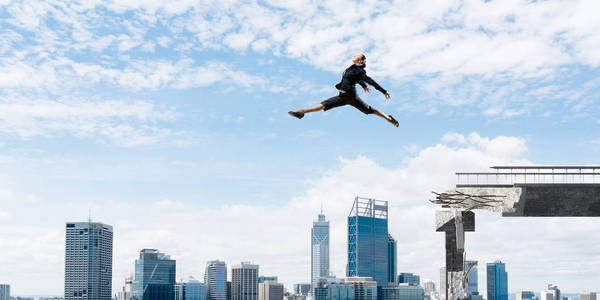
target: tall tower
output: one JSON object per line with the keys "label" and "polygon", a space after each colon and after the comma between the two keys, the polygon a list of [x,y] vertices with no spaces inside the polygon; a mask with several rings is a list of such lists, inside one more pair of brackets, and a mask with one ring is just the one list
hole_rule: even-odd
{"label": "tall tower", "polygon": [[396,275],[397,273],[397,244],[394,238],[389,234],[388,235],[388,283],[398,284],[396,283],[398,283]]}
{"label": "tall tower", "polygon": [[348,218],[348,276],[370,277],[377,282],[377,286],[387,286],[389,276],[388,275],[388,203],[385,201],[356,197],[352,208]]}
{"label": "tall tower", "polygon": [[478,273],[477,266],[478,262],[474,261],[466,260],[465,263],[465,270],[467,271],[468,291],[469,295],[478,295]]}
{"label": "tall tower", "polygon": [[208,300],[226,300],[227,296],[227,268],[225,262],[217,260],[207,262],[205,271],[204,280],[207,287]]}
{"label": "tall tower", "polygon": [[496,261],[493,263],[487,263],[487,300],[508,300],[507,272],[505,270],[505,264],[500,261]]}
{"label": "tall tower", "polygon": [[176,261],[171,259],[170,256],[161,253],[156,249],[144,249],[140,251],[139,259],[135,261],[135,278],[133,282],[133,299],[138,300],[174,300],[175,292]]}
{"label": "tall tower", "polygon": [[316,221],[313,222],[313,226],[311,230],[311,291],[313,291],[318,285],[319,278],[329,276],[329,221],[327,221],[322,211],[321,211]]}
{"label": "tall tower", "polygon": [[232,300],[258,300],[258,277],[259,265],[252,264],[245,262],[240,263],[242,264],[232,266],[232,279],[231,288]]}
{"label": "tall tower", "polygon": [[111,300],[112,290],[112,256],[113,230],[112,226],[101,223],[95,223],[91,222],[82,222],[66,223],[65,275],[65,300]]}

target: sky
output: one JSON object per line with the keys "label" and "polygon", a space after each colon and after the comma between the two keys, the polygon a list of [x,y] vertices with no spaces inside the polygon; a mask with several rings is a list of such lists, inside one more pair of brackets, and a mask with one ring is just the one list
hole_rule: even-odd
{"label": "sky", "polygon": [[[389,201],[389,230],[398,242],[398,272],[413,272],[437,282],[444,259],[444,236],[435,232],[432,192],[453,188],[456,171],[486,171],[492,165],[528,164],[543,165],[599,165],[600,148],[599,114],[600,76],[600,3],[596,1],[455,1],[277,1],[167,1],[129,0],[110,1],[0,0],[0,270],[0,283],[10,283],[13,295],[63,294],[65,223],[91,219],[114,226],[113,291],[117,292],[134,269],[134,261],[142,248],[155,248],[177,259],[177,277],[203,278],[206,261],[220,259],[231,265],[247,260],[260,265],[260,275],[276,275],[287,287],[310,280],[310,228],[321,207],[331,223],[331,272],[343,278],[346,261],[346,218],[356,196]],[[552,282],[564,292],[600,291],[599,219],[589,218],[502,218],[495,213],[476,211],[476,231],[466,236],[467,258],[479,261],[479,291],[485,293],[485,263],[502,259],[509,275],[509,292],[543,289]],[[366,53],[368,74],[391,93],[390,101],[373,88],[370,94],[359,91],[361,99],[399,120],[399,128],[347,106],[294,119],[286,111],[311,106],[337,94],[334,87],[355,53]]]}

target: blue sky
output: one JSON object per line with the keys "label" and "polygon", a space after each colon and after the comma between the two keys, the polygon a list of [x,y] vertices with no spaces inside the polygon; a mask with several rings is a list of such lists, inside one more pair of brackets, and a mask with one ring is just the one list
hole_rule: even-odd
{"label": "blue sky", "polygon": [[[261,265],[261,274],[279,276],[287,286],[309,280],[309,229],[322,203],[332,223],[332,271],[342,277],[345,263],[345,219],[355,195],[388,200],[392,206],[390,230],[400,244],[399,271],[415,272],[436,281],[443,258],[443,237],[433,232],[433,207],[427,203],[431,191],[452,188],[455,171],[482,170],[491,165],[518,163],[541,164],[598,164],[600,141],[598,114],[600,43],[597,1],[364,1],[358,2],[336,1],[171,1],[168,5],[150,1],[0,1],[0,248],[1,282],[11,283],[14,294],[61,294],[64,258],[64,222],[85,220],[91,207],[93,218],[115,226],[113,290],[119,290],[141,248],[154,247],[178,259],[178,275],[202,278],[205,262],[217,258],[231,264],[249,260]],[[510,292],[522,289],[541,290],[550,282],[567,292],[597,289],[600,240],[593,239],[599,221],[578,219],[504,219],[482,212],[478,232],[468,235],[472,258],[484,262],[501,259],[507,262]],[[285,114],[290,110],[312,105],[336,94],[334,87],[354,53],[366,53],[368,74],[390,92],[389,102],[375,90],[361,98],[401,121],[399,129],[349,107],[312,114],[299,121]],[[480,291],[484,291],[484,270],[480,267]],[[546,255],[548,248],[556,249],[555,255]]]}

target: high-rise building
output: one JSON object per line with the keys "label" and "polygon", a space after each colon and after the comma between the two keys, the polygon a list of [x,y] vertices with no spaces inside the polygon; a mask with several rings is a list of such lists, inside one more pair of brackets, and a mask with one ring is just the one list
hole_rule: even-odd
{"label": "high-rise building", "polygon": [[132,292],[134,300],[174,300],[175,292],[176,261],[170,258],[170,256],[161,253],[156,249],[144,249],[140,251],[139,258],[135,262],[135,277],[132,285],[134,290]]}
{"label": "high-rise building", "polygon": [[125,283],[121,291],[118,292],[117,296],[117,300],[132,300],[132,291],[133,275],[131,275],[131,276],[125,279]]}
{"label": "high-rise building", "polygon": [[191,276],[187,278],[187,279],[177,283],[175,286],[175,300],[207,300],[207,286]]}
{"label": "high-rise building", "polygon": [[508,286],[507,273],[505,269],[505,264],[500,261],[495,261],[495,262],[487,264],[487,300],[508,300]]}
{"label": "high-rise building", "polygon": [[405,283],[406,284],[415,286],[419,286],[420,284],[420,276],[412,273],[400,273],[398,276],[398,283],[401,284]]}
{"label": "high-rise building", "polygon": [[354,289],[355,293],[355,300],[376,300],[378,295],[377,292],[378,289],[377,282],[370,277],[349,277],[344,279],[344,283],[352,285]]}
{"label": "high-rise building", "polygon": [[315,289],[314,300],[355,300],[355,295],[354,284],[345,282],[332,282],[324,285]]}
{"label": "high-rise building", "polygon": [[406,283],[401,283],[397,286],[381,287],[378,290],[378,299],[381,300],[424,300],[424,290],[421,286],[410,285]]}
{"label": "high-rise building", "polygon": [[0,284],[0,300],[10,300],[10,285],[6,284]]}
{"label": "high-rise building", "polygon": [[284,292],[284,287],[282,283],[278,283],[275,281],[268,281],[259,283],[259,287],[258,300],[283,300]]}
{"label": "high-rise building", "polygon": [[[530,291],[520,291],[516,293],[516,300],[532,300],[536,297],[534,292]],[[581,300],[583,300],[582,298]]]}
{"label": "high-rise building", "polygon": [[425,281],[423,284],[424,291],[426,299],[427,298],[433,298],[433,297],[436,293],[436,287],[435,282],[431,281]]}
{"label": "high-rise building", "polygon": [[232,299],[231,286],[231,281],[227,281],[226,284],[226,300],[230,300]]}
{"label": "high-rise building", "polygon": [[311,229],[311,282],[312,288],[316,288],[319,278],[329,275],[329,223],[322,211],[317,218],[317,220],[313,222],[313,226]]}
{"label": "high-rise building", "polygon": [[555,300],[554,296],[554,292],[550,291],[549,291],[544,290],[540,292],[540,300]]}
{"label": "high-rise building", "polygon": [[246,262],[242,262],[241,264],[237,265],[233,265],[231,269],[232,273],[232,282],[231,286],[232,300],[258,300],[258,280],[259,266],[257,265]]}
{"label": "high-rise building", "polygon": [[208,292],[207,295],[209,300],[231,300],[227,293],[227,267],[225,262],[217,260],[207,262],[205,270],[204,281],[207,287]]}
{"label": "high-rise building", "polygon": [[597,300],[598,298],[596,293],[594,292],[585,291],[580,294],[580,300]]}
{"label": "high-rise building", "polygon": [[478,295],[478,273],[477,266],[478,262],[476,261],[472,261],[469,260],[465,261],[465,270],[467,270],[468,291],[469,295]]}
{"label": "high-rise building", "polygon": [[311,284],[301,283],[299,284],[294,284],[294,294],[298,295],[302,295],[306,296],[310,292],[311,286]]}
{"label": "high-rise building", "polygon": [[96,222],[68,222],[66,226],[65,272],[65,300],[111,300],[112,292],[112,261],[113,239],[113,230],[112,226]]}
{"label": "high-rise building", "polygon": [[370,277],[377,282],[377,286],[387,286],[389,277],[388,270],[388,205],[387,201],[383,201],[356,197],[350,213],[348,217],[348,257],[347,272],[349,277]]}
{"label": "high-rise building", "polygon": [[553,296],[555,300],[562,300],[561,295],[561,293],[557,286],[552,284],[548,284],[548,291],[553,293]]}
{"label": "high-rise building", "polygon": [[396,278],[397,270],[397,244],[395,240],[391,235],[392,234],[388,234],[388,283],[397,284],[397,276]]}
{"label": "high-rise building", "polygon": [[446,269],[445,267],[441,267],[440,270],[440,288],[439,292],[440,296],[440,299],[444,300],[446,299],[447,285],[447,274]]}
{"label": "high-rise building", "polygon": [[278,277],[276,276],[259,276],[258,281],[259,283],[263,283],[268,281],[273,282],[278,282]]}

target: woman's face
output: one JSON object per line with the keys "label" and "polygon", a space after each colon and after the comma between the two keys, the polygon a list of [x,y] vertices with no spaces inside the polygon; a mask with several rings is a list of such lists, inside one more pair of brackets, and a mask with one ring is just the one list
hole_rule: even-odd
{"label": "woman's face", "polygon": [[352,58],[352,62],[355,64],[359,64],[362,63],[363,59],[363,54],[357,54]]}

